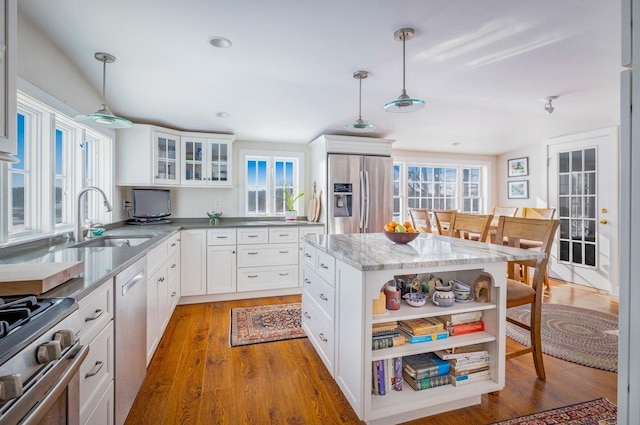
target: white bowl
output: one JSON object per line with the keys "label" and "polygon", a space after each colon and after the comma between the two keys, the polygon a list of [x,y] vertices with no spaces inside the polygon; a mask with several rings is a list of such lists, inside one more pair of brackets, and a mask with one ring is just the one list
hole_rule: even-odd
{"label": "white bowl", "polygon": [[427,298],[425,294],[421,293],[414,292],[412,293],[406,293],[403,297],[407,303],[411,306],[416,307],[420,307],[426,304],[426,302]]}

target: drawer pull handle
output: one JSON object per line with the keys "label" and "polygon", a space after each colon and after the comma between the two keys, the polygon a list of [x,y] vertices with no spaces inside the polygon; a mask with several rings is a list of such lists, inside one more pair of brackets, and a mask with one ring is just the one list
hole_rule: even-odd
{"label": "drawer pull handle", "polygon": [[259,235],[248,235],[249,238],[255,238],[259,237]]}
{"label": "drawer pull handle", "polygon": [[309,312],[305,311],[304,314],[305,317],[309,319],[312,317],[307,313]]}
{"label": "drawer pull handle", "polygon": [[246,277],[251,278],[256,278],[259,276],[257,275],[249,275]]}
{"label": "drawer pull handle", "polygon": [[323,263],[322,264],[321,262],[320,267],[325,269],[329,269],[330,268]]}
{"label": "drawer pull handle", "polygon": [[322,292],[319,296],[319,298],[325,301],[328,301],[328,298],[325,296],[324,295]]}
{"label": "drawer pull handle", "polygon": [[285,237],[289,236],[289,234],[279,234],[280,237]]}
{"label": "drawer pull handle", "polygon": [[305,278],[304,277],[304,282],[308,284],[311,284],[311,281],[309,279]]}
{"label": "drawer pull handle", "polygon": [[280,254],[288,254],[289,253],[288,249],[287,251],[279,251]]}
{"label": "drawer pull handle", "polygon": [[305,252],[305,257],[310,258],[312,257],[310,254],[306,253]]}
{"label": "drawer pull handle", "polygon": [[251,255],[256,255],[259,253],[257,252],[249,252],[246,254]]}
{"label": "drawer pull handle", "polygon": [[85,322],[96,320],[105,312],[101,309],[96,309],[93,316],[87,317],[85,318]]}
{"label": "drawer pull handle", "polygon": [[85,374],[85,379],[97,375],[101,369],[103,365],[103,362],[101,361],[96,361],[95,365],[92,371],[89,372]]}
{"label": "drawer pull handle", "polygon": [[287,276],[290,274],[288,273],[279,273],[280,276]]}
{"label": "drawer pull handle", "polygon": [[320,332],[319,337],[323,342],[327,342],[328,341],[327,338],[326,339],[323,333],[321,333]]}
{"label": "drawer pull handle", "polygon": [[158,282],[164,282],[165,278],[164,277],[160,277],[158,280]]}
{"label": "drawer pull handle", "polygon": [[176,268],[176,264],[172,264],[171,267],[172,269]]}
{"label": "drawer pull handle", "polygon": [[174,290],[171,295],[173,297],[175,297],[177,294]]}
{"label": "drawer pull handle", "polygon": [[227,236],[216,236],[217,239],[227,239]]}
{"label": "drawer pull handle", "polygon": [[175,241],[174,243],[171,244],[171,247],[175,247],[176,245]]}

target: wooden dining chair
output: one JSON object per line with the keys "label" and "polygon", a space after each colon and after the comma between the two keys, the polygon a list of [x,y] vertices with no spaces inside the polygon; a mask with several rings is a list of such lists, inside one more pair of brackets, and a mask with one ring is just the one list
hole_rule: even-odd
{"label": "wooden dining chair", "polygon": [[480,241],[485,241],[489,230],[492,219],[492,215],[482,215],[462,213],[455,212],[451,215],[451,219],[449,227],[448,236],[469,239],[469,234],[478,235]]}
{"label": "wooden dining chair", "polygon": [[[511,358],[525,354],[532,353],[537,376],[542,380],[546,379],[542,353],[542,346],[540,330],[541,326],[541,315],[543,288],[543,277],[546,271],[551,248],[559,222],[558,220],[529,219],[520,217],[512,217],[500,216],[494,241],[499,244],[506,238],[509,246],[518,247],[522,239],[542,242],[541,251],[546,254],[543,259],[515,261],[508,263],[507,277],[506,304],[507,308],[525,305],[530,305],[530,318],[529,323],[523,323],[507,316],[507,321],[529,331],[531,345],[524,348],[508,352],[506,356],[507,360]],[[527,267],[534,267],[534,274],[531,286],[521,282],[515,275],[520,272],[516,266]]]}
{"label": "wooden dining chair", "polygon": [[410,208],[409,211],[409,215],[414,229],[420,232],[432,233],[430,220],[428,209],[422,208]]}
{"label": "wooden dining chair", "polygon": [[449,228],[449,224],[451,220],[451,217],[455,210],[432,210],[434,215],[436,223],[436,227],[439,235],[444,235],[448,233]]}
{"label": "wooden dining chair", "polygon": [[[522,211],[522,215],[524,218],[545,219],[553,219],[555,215],[556,209],[554,208],[533,208],[525,207]],[[520,248],[526,249],[539,250],[543,244],[539,241],[525,240],[520,240]],[[526,284],[529,280],[529,272],[528,268],[523,268],[522,275],[522,279]],[[548,270],[544,276],[544,282],[545,290],[549,291],[550,289],[548,274]]]}
{"label": "wooden dining chair", "polygon": [[522,217],[526,218],[549,219],[553,219],[555,215],[556,209],[554,208],[536,208],[524,207],[522,210]]}

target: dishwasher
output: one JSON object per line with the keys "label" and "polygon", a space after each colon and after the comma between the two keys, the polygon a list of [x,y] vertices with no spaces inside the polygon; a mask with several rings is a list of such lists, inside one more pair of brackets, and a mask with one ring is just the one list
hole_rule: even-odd
{"label": "dishwasher", "polygon": [[146,374],[147,287],[146,276],[146,257],[138,261],[115,277],[115,424],[120,425],[124,423],[137,395]]}

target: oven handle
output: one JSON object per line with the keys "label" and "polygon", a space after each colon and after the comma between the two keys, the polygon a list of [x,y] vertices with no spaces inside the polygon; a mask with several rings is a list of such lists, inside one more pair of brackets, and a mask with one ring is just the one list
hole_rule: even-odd
{"label": "oven handle", "polygon": [[[79,346],[73,348],[68,358],[62,360],[49,372],[50,376],[40,381],[26,393],[20,397],[25,399],[31,391],[37,392],[43,390],[38,388],[41,385],[50,385],[55,384],[37,404],[33,409],[28,412],[20,422],[21,425],[36,425],[66,390],[69,383],[75,376],[84,360],[87,356],[89,352],[89,346]],[[63,362],[70,362],[66,367],[61,367]]]}

